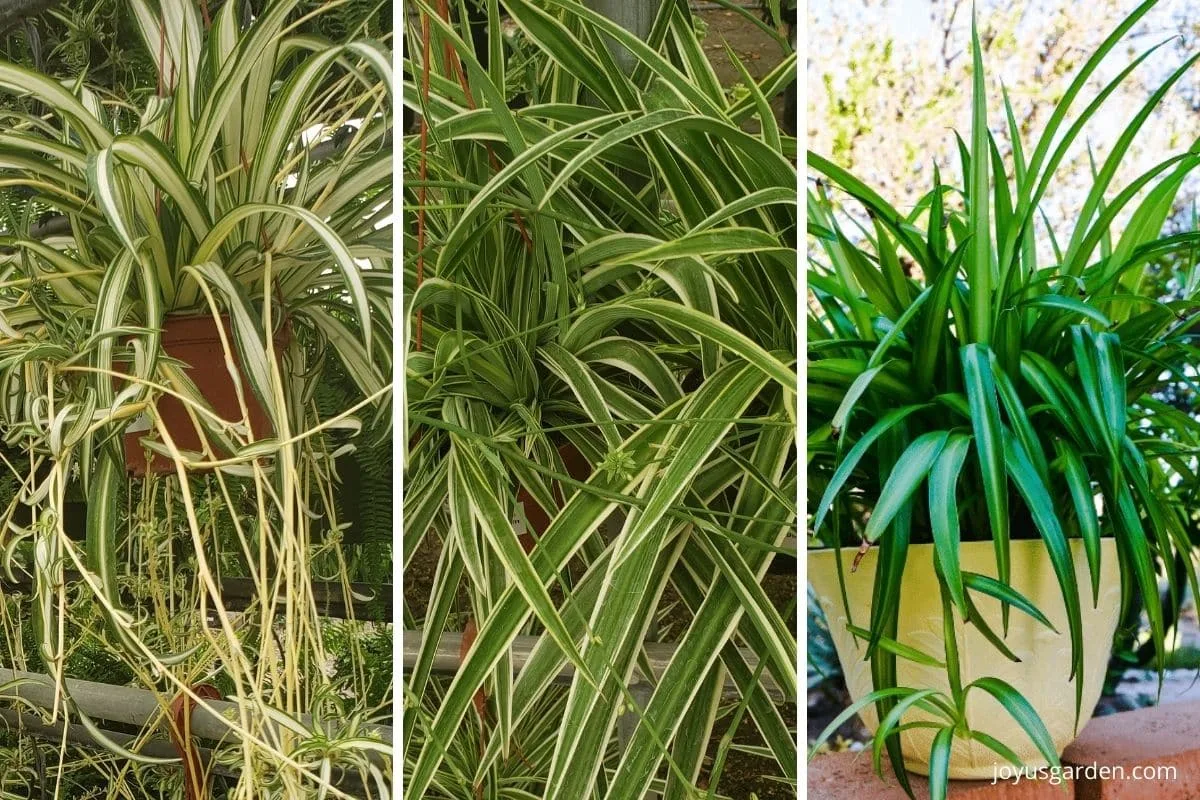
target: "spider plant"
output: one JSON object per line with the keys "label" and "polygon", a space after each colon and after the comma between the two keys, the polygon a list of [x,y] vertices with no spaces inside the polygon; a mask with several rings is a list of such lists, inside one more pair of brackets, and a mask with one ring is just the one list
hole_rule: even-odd
{"label": "spider plant", "polygon": [[[416,3],[404,101],[423,117],[423,128],[405,141],[406,428],[404,564],[436,559],[432,584],[405,605],[404,620],[414,647],[404,681],[405,791],[414,796],[457,797],[455,787],[513,797],[638,797],[651,788],[672,797],[694,797],[726,683],[747,701],[745,717],[760,732],[773,773],[794,783],[794,735],[767,693],[768,677],[795,702],[795,633],[759,581],[795,524],[795,193],[794,140],[781,135],[765,101],[793,78],[794,55],[738,100],[727,97],[703,53],[686,3],[664,3],[645,42],[575,0],[488,2],[490,62],[476,60],[467,33],[428,3]],[[516,25],[535,75],[527,105],[515,112],[506,105],[501,11]],[[669,661],[652,673],[642,644],[670,596],[686,620]],[[552,520],[527,552],[517,544],[522,520],[513,521],[518,487],[527,491]],[[462,631],[462,661],[452,678],[432,671],[440,642]],[[586,481],[569,477],[557,450],[573,444],[591,466]],[[517,636],[540,637],[522,667],[515,668],[512,645]],[[629,72],[621,70],[609,45],[633,54]],[[550,719],[530,716],[547,707],[562,708]],[[761,132],[749,135],[741,125],[753,118]]]}
{"label": "spider plant", "polygon": [[[330,785],[331,769],[357,771],[373,796],[385,792],[386,748],[360,724],[376,712],[364,706],[327,716],[330,693],[320,619],[313,599],[314,563],[335,564],[341,580],[347,575],[336,512],[337,458],[329,432],[360,427],[355,415],[372,410],[387,419],[390,334],[391,93],[390,52],[384,43],[361,40],[337,43],[297,32],[297,0],[273,0],[244,22],[239,2],[225,3],[208,24],[191,2],[130,0],[129,8],[158,67],[157,85],[144,87],[134,129],[125,128],[83,75],[69,86],[15,64],[0,63],[0,89],[39,103],[39,113],[9,110],[0,139],[1,184],[22,189],[30,201],[63,217],[52,238],[38,239],[27,229],[9,231],[0,289],[0,383],[4,388],[0,432],[29,465],[6,464],[23,481],[18,499],[3,514],[10,523],[17,504],[32,508],[32,525],[6,529],[4,568],[34,574],[33,621],[41,669],[64,676],[67,621],[64,567],[76,569],[104,617],[105,629],[85,632],[116,653],[140,686],[163,692],[163,707],[207,680],[221,682],[242,713],[234,721],[242,791],[264,796],[346,795]],[[159,335],[170,314],[228,315],[232,330],[223,344],[227,368],[239,365],[272,423],[273,438],[257,442],[247,423],[217,419],[178,363],[162,356]],[[126,479],[120,434],[137,415],[146,413],[175,469],[172,477],[135,482]],[[150,401],[166,392],[180,397],[221,450],[180,454]],[[338,358],[355,389],[349,406],[321,414],[314,400],[323,357]],[[218,583],[224,563],[237,563],[259,592],[249,613],[233,614],[222,603]],[[64,497],[79,486],[88,500],[85,542],[63,526]],[[281,323],[295,334],[282,351],[269,344]],[[128,608],[121,594],[133,587],[142,604]],[[138,753],[114,745],[113,752],[138,762]],[[314,13],[337,13],[336,2]]]}
{"label": "spider plant", "polygon": [[[1043,541],[1065,603],[1074,675],[1082,670],[1081,606],[1099,595],[1101,536],[1116,538],[1123,605],[1135,594],[1157,599],[1157,579],[1168,579],[1172,597],[1196,582],[1193,546],[1172,484],[1196,481],[1197,422],[1153,396],[1166,372],[1190,383],[1182,367],[1195,356],[1187,335],[1195,309],[1195,274],[1188,278],[1189,296],[1166,303],[1144,291],[1148,262],[1193,248],[1197,233],[1161,234],[1181,185],[1200,162],[1197,148],[1166,158],[1122,187],[1113,180],[1124,155],[1160,100],[1196,61],[1194,57],[1175,70],[1133,115],[1094,172],[1090,189],[1065,227],[1054,229],[1038,207],[1088,122],[1101,112],[1105,98],[1156,49],[1147,50],[1085,103],[1082,96],[1099,65],[1154,3],[1146,2],[1121,23],[1076,73],[1031,149],[1022,142],[1009,97],[1002,97],[1011,148],[1006,160],[989,125],[989,102],[978,35],[972,27],[973,84],[970,141],[960,139],[961,177],[946,184],[935,166],[932,187],[911,212],[904,214],[847,171],[813,152],[807,159],[818,180],[808,197],[810,239],[808,345],[809,480],[811,533],[825,546],[878,546],[879,565],[866,642],[875,691],[851,709],[874,703],[884,723],[876,734],[876,754],[883,745],[906,788],[898,741],[902,710],[916,704],[932,713],[939,728],[930,757],[932,794],[944,798],[952,740],[971,737],[1009,760],[1004,744],[975,736],[962,716],[967,692],[988,691],[1018,720],[1051,764],[1059,761],[1041,722],[1018,691],[984,680],[963,687],[954,681],[958,660],[953,625],[947,624],[945,663],[953,696],[939,697],[895,685],[897,657],[919,657],[888,639],[897,619],[900,583],[911,545],[931,542],[947,621],[987,626],[972,606],[987,594],[1019,613],[1042,613],[1011,589],[1010,541],[1027,537]],[[960,569],[960,543],[992,540],[998,581],[983,583]],[[1164,625],[1157,602],[1146,608],[1159,664],[1165,652]],[[1068,541],[1081,538],[1091,585],[1078,586]],[[985,631],[1004,658],[1002,633]],[[848,199],[867,214],[843,213]],[[1082,679],[1075,679],[1078,720]]]}
{"label": "spider plant", "polygon": [[[17,229],[0,241],[9,250],[5,286],[25,288],[2,311],[12,339],[53,321],[58,328],[89,336],[96,402],[115,413],[114,393],[121,404],[142,399],[146,383],[162,380],[203,406],[203,401],[157,354],[159,330],[170,314],[227,313],[249,382],[277,425],[280,412],[267,389],[263,323],[299,325],[339,355],[365,395],[378,392],[384,381],[373,337],[374,319],[389,314],[388,240],[381,223],[390,213],[390,68],[387,51],[375,42],[355,41],[334,46],[316,37],[289,33],[295,0],[273,2],[243,29],[237,3],[226,4],[207,30],[193,4],[168,0],[155,7],[141,0],[128,5],[158,66],[157,87],[148,87],[133,130],[122,129],[115,114],[83,83],[73,88],[14,64],[0,64],[0,90],[31,96],[50,111],[44,116],[9,110],[0,150],[6,186],[24,189],[31,203],[63,216],[49,241]],[[115,350],[124,362],[140,346],[131,382],[115,386],[105,371],[113,368]],[[136,335],[134,347],[117,342],[121,333]],[[347,307],[354,325],[344,322]]]}

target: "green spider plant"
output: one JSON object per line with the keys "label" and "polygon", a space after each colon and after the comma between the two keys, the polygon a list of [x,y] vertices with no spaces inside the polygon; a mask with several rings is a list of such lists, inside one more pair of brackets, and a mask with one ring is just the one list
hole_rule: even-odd
{"label": "green spider plant", "polygon": [[[897,617],[901,576],[911,543],[933,542],[946,615],[985,625],[972,611],[972,595],[989,594],[1020,613],[1040,613],[1010,588],[1009,543],[1014,537],[1043,540],[1066,604],[1075,675],[1082,669],[1080,605],[1098,596],[1100,536],[1116,537],[1124,605],[1136,594],[1157,599],[1157,578],[1167,577],[1173,598],[1196,579],[1186,514],[1171,486],[1196,482],[1197,422],[1153,396],[1165,372],[1190,383],[1182,367],[1195,358],[1188,339],[1196,293],[1165,303],[1144,290],[1148,263],[1193,248],[1198,234],[1161,235],[1181,184],[1200,162],[1198,148],[1169,157],[1120,188],[1112,182],[1120,161],[1161,98],[1196,60],[1191,58],[1163,82],[1123,129],[1107,158],[1093,168],[1094,181],[1061,239],[1039,213],[1039,205],[1078,135],[1118,84],[1156,48],[1149,49],[1084,105],[1079,96],[1099,65],[1154,2],[1143,3],[1088,58],[1050,115],[1031,151],[1024,148],[1007,95],[1003,98],[1012,149],[1007,163],[988,127],[988,100],[978,37],[973,29],[973,87],[970,144],[960,140],[961,184],[944,183],[935,166],[932,190],[905,215],[848,172],[813,152],[807,162],[819,178],[808,198],[810,242],[808,344],[809,481],[811,533],[828,547],[878,545],[880,561],[867,648],[876,690],[863,703],[875,703],[882,720],[875,753],[883,741],[905,786],[895,709],[915,703],[945,719],[931,755],[933,795],[943,797],[952,738],[972,736],[962,720],[964,694],[974,687],[994,694],[1055,765],[1058,757],[1028,702],[1006,685],[955,686],[944,702],[895,687],[897,648],[886,636]],[[959,569],[959,543],[968,540],[992,540],[1000,583],[985,585]],[[1077,587],[1067,539],[1083,539],[1092,585]],[[1164,656],[1164,623],[1157,602],[1146,604],[1157,657]],[[866,210],[866,221],[841,213],[843,198]],[[949,635],[945,660],[958,663],[953,635]],[[981,631],[1003,654],[999,633]]]}
{"label": "green spider plant", "polygon": [[[637,797],[652,785],[672,797],[694,797],[725,683],[747,699],[745,719],[759,730],[774,773],[795,782],[794,737],[755,671],[771,676],[794,703],[795,634],[759,580],[795,523],[795,193],[794,140],[781,136],[766,100],[793,78],[795,56],[732,101],[714,77],[685,3],[664,3],[645,43],[575,0],[488,2],[490,64],[476,60],[464,31],[444,21],[433,4],[417,3],[404,98],[429,127],[405,139],[406,429],[404,564],[437,559],[429,594],[403,611],[414,663],[405,676],[405,790],[414,796],[455,797],[454,786],[502,797]],[[641,704],[627,685],[636,666],[648,670],[642,645],[668,593],[680,600],[686,620],[673,655]],[[519,112],[506,106],[501,10],[514,21],[536,77]],[[519,486],[553,519],[528,552],[520,547],[512,519]],[[437,648],[446,634],[470,628],[474,630],[453,677],[432,671]],[[568,442],[592,465],[587,480],[570,479],[557,453]],[[516,671],[510,645],[518,635],[541,637],[525,665]],[[634,55],[629,74],[618,68],[609,40]],[[561,708],[550,725],[531,716],[549,703]],[[753,119],[761,132],[746,134],[741,124]],[[570,667],[565,687],[555,676]]]}

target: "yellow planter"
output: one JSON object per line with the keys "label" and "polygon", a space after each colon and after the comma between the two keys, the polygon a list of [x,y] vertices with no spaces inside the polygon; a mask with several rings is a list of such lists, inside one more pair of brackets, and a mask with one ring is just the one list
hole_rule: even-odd
{"label": "yellow planter", "polygon": [[[1071,652],[1065,604],[1042,540],[1011,541],[1011,585],[1034,604],[1059,629],[1057,634],[1015,608],[1010,611],[1006,644],[1021,660],[1018,664],[1005,657],[972,626],[965,626],[955,616],[963,685],[982,677],[996,677],[1009,683],[1030,702],[1046,726],[1059,753],[1077,736],[1074,715],[1075,682],[1069,681]],[[864,660],[866,643],[845,629],[848,621],[861,628],[868,628],[878,549],[872,547],[853,574],[849,570],[857,549],[845,548],[841,551],[852,618],[848,620],[841,598],[833,550],[815,550],[808,553],[808,578],[825,613],[851,696],[857,700],[873,690],[869,661]],[[1119,570],[1115,540],[1102,539],[1099,605],[1093,609],[1087,560],[1081,539],[1070,540],[1081,601],[1084,643],[1083,689],[1080,728],[1088,721],[1101,691],[1120,606]],[[944,660],[941,601],[933,568],[933,545],[914,545],[909,549],[900,597],[897,641]],[[1043,766],[1047,763],[1021,728],[995,699],[977,688],[967,695],[967,721],[971,728],[993,736],[1013,750],[1028,767]],[[964,779],[994,779],[993,768],[1008,763],[980,743],[954,738],[949,777]],[[897,658],[898,685],[917,689],[934,688],[950,693],[945,670]],[[913,773],[928,774],[930,747],[936,730],[916,727],[899,734],[906,765]],[[997,577],[992,541],[962,543],[959,551],[962,570]],[[1002,631],[999,601],[974,592],[971,597],[988,624],[999,635]],[[868,729],[874,733],[878,720],[873,704],[859,712]],[[933,718],[915,708],[904,715],[904,723]]]}

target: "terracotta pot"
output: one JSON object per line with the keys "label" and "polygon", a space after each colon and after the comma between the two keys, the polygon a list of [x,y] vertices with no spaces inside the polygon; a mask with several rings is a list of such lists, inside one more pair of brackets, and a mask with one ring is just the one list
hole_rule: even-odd
{"label": "terracotta pot", "polygon": [[[527,553],[531,550],[537,537],[543,534],[550,524],[551,519],[525,488],[518,485],[517,500],[523,507],[524,514],[529,526],[529,531],[520,535],[519,538]],[[592,466],[573,444],[568,443],[559,446],[558,451],[571,478],[581,482],[586,480],[592,475]],[[570,486],[565,488],[555,481],[550,488],[560,506],[573,491]]]}
{"label": "terracotta pot", "polygon": [[[1071,650],[1064,600],[1042,540],[1016,540],[1011,542],[1011,585],[1044,613],[1059,634],[1016,609],[1010,611],[1006,644],[1021,660],[1018,664],[1005,657],[972,626],[964,626],[956,615],[955,631],[963,686],[981,677],[996,677],[1009,683],[1029,701],[1045,725],[1059,754],[1076,738],[1074,681],[1069,681]],[[1115,539],[1102,539],[1099,603],[1093,608],[1088,567],[1082,539],[1069,540],[1079,589],[1083,634],[1083,683],[1079,730],[1089,720],[1102,689],[1120,606],[1119,567]],[[944,658],[942,608],[933,567],[933,545],[910,546],[901,587],[897,640],[940,659]],[[815,550],[808,553],[808,577],[827,620],[851,696],[857,701],[873,690],[870,662],[865,660],[866,643],[847,631],[848,616],[841,598],[833,550]],[[966,713],[970,728],[990,735],[1009,747],[1029,767],[1046,766],[1046,760],[999,702],[982,690],[974,689],[967,694]],[[843,548],[841,552],[852,623],[865,629],[868,625],[879,548],[868,550],[855,573],[849,572],[857,548]],[[957,779],[994,779],[994,769],[1010,764],[980,743],[954,738],[949,777]],[[912,728],[899,734],[905,763],[910,771],[927,775],[934,728]],[[950,695],[945,670],[897,658],[897,686],[938,689]],[[997,577],[992,541],[966,542],[960,546],[961,570]],[[991,630],[1002,636],[1000,602],[974,592],[972,598]],[[858,713],[872,733],[879,724],[873,704]],[[903,716],[904,723],[934,719],[916,708]]]}
{"label": "terracotta pot", "polygon": [[[164,321],[161,336],[162,353],[187,365],[185,372],[216,413],[226,420],[235,421],[242,419],[236,386],[228,371],[219,332],[214,318],[208,314],[195,316],[169,316]],[[173,474],[176,468],[170,458],[154,453],[148,461],[146,450],[140,442],[144,439],[159,440],[155,430],[134,425],[125,433],[124,442],[127,470],[134,475]],[[156,399],[156,407],[177,448],[182,451],[201,451],[202,443],[182,401],[165,393]],[[269,437],[272,433],[268,419],[239,364],[237,372],[252,431],[256,439]],[[275,336],[275,354],[280,355],[289,338],[286,324]],[[231,347],[234,341],[229,317],[221,316],[221,323]],[[227,455],[213,444],[218,456]]]}

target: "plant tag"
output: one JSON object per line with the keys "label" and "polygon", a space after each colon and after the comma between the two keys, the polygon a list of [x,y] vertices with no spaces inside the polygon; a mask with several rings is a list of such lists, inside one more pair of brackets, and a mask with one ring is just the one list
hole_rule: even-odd
{"label": "plant tag", "polygon": [[126,433],[138,433],[151,430],[151,422],[147,411],[142,411],[135,417],[126,429]]}
{"label": "plant tag", "polygon": [[523,501],[518,500],[515,504],[511,520],[512,527],[515,533],[518,537],[527,535],[529,532],[529,526],[524,507]]}

